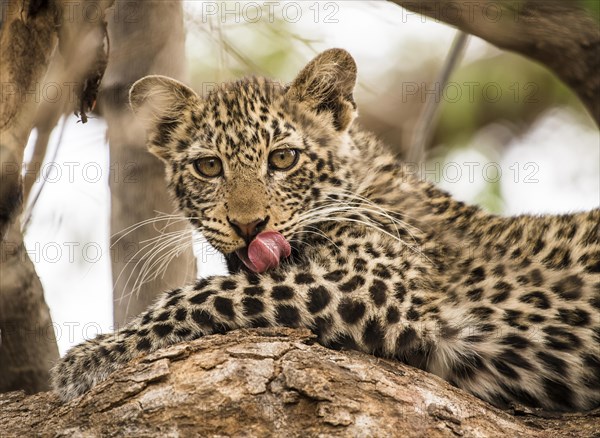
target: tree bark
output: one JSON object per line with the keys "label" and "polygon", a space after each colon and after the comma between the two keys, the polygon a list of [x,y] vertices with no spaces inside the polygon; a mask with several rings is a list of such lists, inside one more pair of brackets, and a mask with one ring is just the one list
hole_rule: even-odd
{"label": "tree bark", "polygon": [[[14,220],[22,205],[23,193],[21,171],[24,149],[33,125],[35,114],[41,100],[40,89],[53,51],[57,41],[54,23],[55,9],[49,5],[47,1],[37,2],[22,2],[14,0],[2,5],[3,23],[0,35],[0,76],[1,80],[0,137],[0,242],[3,238],[10,224]],[[32,3],[38,3],[39,8],[34,7]]]}
{"label": "tree bark", "polygon": [[550,0],[526,0],[522,1],[506,0],[457,1],[453,0],[390,0],[409,10],[446,23],[456,27],[463,31],[477,36],[502,49],[513,51],[544,65],[552,71],[570,87],[579,97],[598,125],[600,125],[600,52],[600,21],[578,1]]}
{"label": "tree bark", "polygon": [[579,437],[592,436],[600,432],[598,416],[570,415],[543,418],[530,414],[517,416],[501,411],[431,375],[400,363],[356,352],[340,352],[327,349],[315,343],[312,334],[306,330],[279,329],[236,330],[224,335],[215,335],[163,349],[132,363],[80,398],[63,406],[52,392],[27,397],[19,393],[0,395],[0,430],[16,436],[257,436],[289,437],[293,436],[464,437]]}
{"label": "tree bark", "polygon": [[[164,166],[158,159],[147,151],[145,131],[134,117],[129,107],[128,92],[133,82],[149,74],[162,74],[181,80],[186,80],[185,44],[182,3],[178,1],[117,1],[115,5],[116,13],[110,17],[108,27],[112,48],[100,95],[100,109],[108,124],[108,135],[110,148],[111,232],[114,309],[114,323],[120,326],[147,308],[162,291],[183,284],[192,279],[195,273],[194,258],[191,249],[185,250],[169,264],[164,273],[134,289],[135,281],[140,274],[144,261],[152,260],[152,246],[143,250],[144,243],[161,235],[159,229],[166,225],[166,221],[140,227],[125,235],[120,232],[140,222],[157,216],[158,212],[172,212],[173,204],[166,190]],[[168,227],[167,232],[183,231],[188,225],[184,220]]]}
{"label": "tree bark", "polygon": [[0,244],[0,392],[14,391],[23,388],[28,394],[49,389],[49,370],[59,357],[55,336],[48,308],[43,295],[43,289],[32,262],[26,252],[18,221],[11,225],[5,238]]}

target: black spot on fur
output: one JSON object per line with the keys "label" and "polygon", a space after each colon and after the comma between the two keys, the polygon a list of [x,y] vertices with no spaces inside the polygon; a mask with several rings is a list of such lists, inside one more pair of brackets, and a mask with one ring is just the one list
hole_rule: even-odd
{"label": "black spot on fur", "polygon": [[469,380],[486,368],[485,364],[479,355],[473,352],[467,352],[462,354],[457,358],[452,367],[452,371],[455,376],[460,380]]}
{"label": "black spot on fur", "polygon": [[183,321],[186,319],[187,315],[187,310],[183,307],[181,307],[177,309],[174,316],[177,321]]}
{"label": "black spot on fur", "polygon": [[530,370],[530,371],[534,369],[530,362],[515,350],[510,350],[506,349],[497,357],[501,360],[512,365],[519,367],[523,369]]}
{"label": "black spot on fur", "polygon": [[258,286],[249,286],[244,289],[244,293],[247,295],[252,296],[260,296],[264,294],[264,290],[262,287]]}
{"label": "black spot on fur", "polygon": [[[210,283],[211,282],[207,279],[205,278],[197,281],[194,287],[195,290],[199,290],[203,289],[209,285]],[[180,291],[180,289],[176,289],[178,290],[172,291],[175,292]]]}
{"label": "black spot on fur", "polygon": [[242,299],[243,311],[244,315],[249,316],[253,316],[262,313],[264,310],[264,305],[262,301],[256,298],[250,297],[245,297]]}
{"label": "black spot on fur", "polygon": [[546,309],[550,308],[550,301],[546,295],[541,291],[535,291],[524,295],[519,298],[520,302],[531,304],[535,307],[541,309]]}
{"label": "black spot on fur", "polygon": [[406,288],[403,283],[396,283],[394,286],[394,295],[399,302],[403,302],[407,291]]}
{"label": "black spot on fur", "polygon": [[519,380],[520,376],[513,368],[504,362],[495,358],[491,360],[491,362],[498,372],[507,377],[514,380]]}
{"label": "black spot on fur", "polygon": [[273,281],[277,283],[281,283],[281,282],[285,281],[285,276],[281,273],[275,270],[268,271],[268,272]]}
{"label": "black spot on fur", "polygon": [[214,301],[214,305],[216,310],[222,315],[232,320],[235,316],[235,311],[233,305],[233,301],[229,298],[217,296]]}
{"label": "black spot on fur", "polygon": [[212,315],[206,311],[205,310],[201,310],[195,309],[197,310],[193,310],[191,315],[193,320],[198,324],[202,326],[207,326],[211,328],[215,327],[214,326],[214,319]]}
{"label": "black spot on fur", "polygon": [[504,281],[500,281],[494,285],[494,289],[500,292],[511,292],[513,289],[513,287],[508,283]]}
{"label": "black spot on fur", "polygon": [[293,306],[289,305],[280,305],[276,307],[276,313],[275,317],[278,324],[289,327],[298,327],[300,320],[300,314],[297,308]]}
{"label": "black spot on fur", "polygon": [[251,320],[250,325],[251,327],[256,328],[264,328],[272,326],[272,325],[266,318],[262,317],[258,317]]}
{"label": "black spot on fur", "polygon": [[338,307],[338,312],[341,316],[342,320],[349,324],[354,324],[358,322],[364,315],[366,309],[364,303],[354,300],[348,298],[344,298],[341,302]]}
{"label": "black spot on fur", "polygon": [[143,316],[142,318],[141,325],[145,325],[149,324],[152,320],[152,316],[151,312],[146,312]]}
{"label": "black spot on fur", "polygon": [[477,317],[482,320],[488,320],[490,316],[494,314],[494,310],[491,308],[483,306],[479,306],[481,307],[475,307],[473,308],[468,312],[472,315]]}
{"label": "black spot on fur", "polygon": [[210,296],[215,294],[215,292],[213,291],[206,291],[197,294],[189,299],[190,303],[198,305],[203,304]]}
{"label": "black spot on fur", "polygon": [[331,272],[327,274],[323,277],[325,280],[334,282],[338,282],[345,276],[347,272],[343,270],[337,270]]}
{"label": "black spot on fur", "polygon": [[364,272],[366,271],[367,261],[361,258],[356,258],[353,263],[353,267],[356,272]]}
{"label": "black spot on fur", "polygon": [[271,295],[273,299],[278,300],[286,300],[290,299],[294,297],[294,292],[292,288],[288,286],[280,285],[278,285],[273,287]]}
{"label": "black spot on fur", "polygon": [[[509,386],[501,382],[500,381],[499,385],[502,389],[504,391],[509,395],[510,399],[518,402],[528,406],[539,406],[540,404],[539,400],[529,392],[520,387]],[[506,409],[510,406],[507,404]]]}
{"label": "black spot on fur", "polygon": [[329,334],[334,323],[333,319],[330,314],[325,316],[321,316],[314,319],[313,332],[320,338],[328,335]]}
{"label": "black spot on fur", "polygon": [[528,320],[529,321],[533,323],[540,323],[545,321],[546,319],[547,318],[542,315],[536,314],[529,314],[527,318]]}
{"label": "black spot on fur", "polygon": [[365,344],[370,350],[374,352],[381,351],[383,347],[384,331],[379,321],[375,318],[370,318],[367,322],[364,329],[362,339]]}
{"label": "black spot on fur", "polygon": [[416,348],[418,343],[418,337],[417,333],[415,329],[411,327],[406,327],[404,331],[399,335],[396,341],[396,349],[398,354],[402,355]]}
{"label": "black spot on fur", "polygon": [[587,353],[582,356],[583,363],[587,370],[588,371],[586,381],[587,386],[594,389],[600,389],[600,357],[593,354]]}
{"label": "black spot on fur", "polygon": [[381,256],[381,253],[375,249],[372,243],[368,242],[365,246],[365,251],[374,258],[377,258]]}
{"label": "black spot on fur", "polygon": [[546,335],[546,345],[552,349],[563,351],[575,350],[581,346],[581,341],[575,334],[557,326],[548,326],[541,329]]}
{"label": "black spot on fur", "polygon": [[505,274],[505,268],[504,266],[499,264],[494,267],[492,271],[492,274],[498,277],[503,277]]}
{"label": "black spot on fur", "polygon": [[517,310],[509,309],[504,310],[503,320],[512,327],[522,330],[526,330],[529,328],[522,324],[520,320],[522,319],[523,312]]}
{"label": "black spot on fur", "polygon": [[369,289],[370,296],[376,306],[380,307],[385,304],[387,298],[386,293],[387,289],[387,285],[383,281],[379,280],[374,280],[372,284]]}
{"label": "black spot on fur", "polygon": [[519,335],[512,334],[504,337],[500,342],[503,345],[508,345],[514,348],[518,349],[522,349],[526,348],[531,345],[529,340]]}
{"label": "black spot on fur", "polygon": [[314,288],[310,288],[308,292],[308,300],[307,307],[310,313],[314,314],[319,312],[327,306],[331,300],[331,296],[329,292],[324,286],[319,286]]}
{"label": "black spot on fur", "polygon": [[389,270],[385,265],[381,264],[377,264],[373,270],[373,274],[378,277],[380,278],[387,279],[391,278],[391,273]]}
{"label": "black spot on fur", "polygon": [[358,349],[356,342],[353,337],[348,334],[339,334],[335,340],[329,343],[329,347],[336,350],[354,350]]}
{"label": "black spot on fur", "polygon": [[541,261],[547,268],[556,270],[568,268],[571,263],[570,251],[566,248],[557,247],[552,249],[550,253]]}
{"label": "black spot on fur", "polygon": [[113,349],[114,352],[120,355],[125,354],[127,349],[122,340],[116,344],[115,345]]}
{"label": "black spot on fur", "polygon": [[600,273],[600,254],[596,254],[596,256],[594,257],[586,263],[585,268],[586,272],[590,273],[591,274],[595,274]]}
{"label": "black spot on fur", "polygon": [[340,285],[339,289],[343,292],[350,292],[354,291],[365,284],[365,280],[363,276],[356,275],[349,280],[341,285]]}
{"label": "black spot on fur", "polygon": [[486,333],[488,333],[496,331],[497,327],[493,324],[489,323],[485,323],[483,324],[479,324],[475,326],[477,330]]}
{"label": "black spot on fur", "polygon": [[155,318],[155,321],[158,322],[163,322],[168,320],[170,316],[170,311],[166,310],[168,311],[164,311]]}
{"label": "black spot on fur", "polygon": [[533,269],[530,273],[529,275],[532,285],[538,287],[542,286],[543,282],[544,282],[544,278],[540,270],[538,269]]}
{"label": "black spot on fur", "polygon": [[568,368],[568,364],[562,359],[554,355],[544,351],[538,351],[537,356],[546,367],[558,375],[562,377],[566,376]]}
{"label": "black spot on fur", "polygon": [[103,358],[105,359],[110,358],[110,351],[104,346],[100,346],[98,350],[99,355]]}
{"label": "black spot on fur", "polygon": [[411,306],[407,312],[406,313],[406,318],[411,321],[415,321],[419,319],[420,317],[420,313],[416,310],[414,306]]}
{"label": "black spot on fur", "polygon": [[490,296],[490,301],[494,304],[498,304],[505,301],[509,298],[510,294],[511,293],[507,291],[503,291],[497,293]]}
{"label": "black spot on fur", "polygon": [[468,290],[466,294],[468,299],[473,302],[480,301],[484,292],[482,288],[475,288],[475,289]]}
{"label": "black spot on fur", "polygon": [[295,277],[295,283],[298,284],[311,284],[315,282],[314,278],[311,274],[307,273],[297,273]]}
{"label": "black spot on fur", "polygon": [[179,293],[168,300],[165,306],[166,307],[171,307],[176,305],[182,298],[182,297]]}
{"label": "black spot on fur", "polygon": [[476,268],[471,271],[468,278],[465,282],[465,285],[470,285],[475,284],[484,280],[485,278],[485,272],[484,268],[480,266]]}
{"label": "black spot on fur", "polygon": [[162,338],[166,336],[172,332],[174,327],[170,324],[155,324],[152,328],[152,329],[158,336]]}
{"label": "black spot on fur", "polygon": [[421,297],[414,295],[412,295],[411,299],[411,303],[416,307],[418,307],[425,303],[425,300]]}
{"label": "black spot on fur", "polygon": [[139,351],[147,351],[151,349],[151,343],[149,339],[144,337],[145,338],[141,338],[136,345],[136,349]]}
{"label": "black spot on fur", "polygon": [[567,410],[571,410],[575,407],[573,402],[574,396],[573,391],[567,385],[562,382],[552,379],[546,378],[542,378],[542,384],[548,398],[557,405],[567,409]]}
{"label": "black spot on fur", "polygon": [[394,324],[399,322],[400,318],[400,314],[398,310],[395,306],[391,306],[387,309],[386,320],[388,324]]}
{"label": "black spot on fur", "polygon": [[260,285],[261,279],[261,277],[257,274],[253,272],[249,271],[245,272],[246,281],[251,285],[256,286]]}
{"label": "black spot on fur", "polygon": [[228,290],[232,290],[236,289],[237,285],[237,283],[233,280],[224,280],[221,284],[221,289],[226,291]]}
{"label": "black spot on fur", "polygon": [[535,244],[533,250],[533,255],[537,255],[538,254],[543,250],[545,246],[545,242],[541,239],[538,239]]}
{"label": "black spot on fur", "polygon": [[555,283],[552,287],[553,292],[554,292],[562,298],[566,300],[574,300],[580,298],[582,291],[583,286],[583,282],[579,276],[575,275],[571,275]]}
{"label": "black spot on fur", "polygon": [[578,308],[573,309],[560,308],[558,311],[558,316],[561,321],[566,324],[573,326],[587,326],[590,322],[590,317],[589,313],[582,309]]}

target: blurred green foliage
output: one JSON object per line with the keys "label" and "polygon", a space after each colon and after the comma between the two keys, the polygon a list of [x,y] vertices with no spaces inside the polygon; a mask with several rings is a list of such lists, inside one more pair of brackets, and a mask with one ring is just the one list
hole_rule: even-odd
{"label": "blurred green foliage", "polygon": [[599,22],[600,22],[600,0],[579,0],[583,5],[585,8],[589,10],[591,15]]}

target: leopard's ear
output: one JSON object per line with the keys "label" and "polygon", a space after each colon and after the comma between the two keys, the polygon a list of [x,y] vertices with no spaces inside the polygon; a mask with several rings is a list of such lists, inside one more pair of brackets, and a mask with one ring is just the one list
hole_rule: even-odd
{"label": "leopard's ear", "polygon": [[353,91],[356,84],[357,72],[356,63],[350,54],[342,49],[329,49],[316,56],[299,74],[290,86],[287,92],[288,97],[301,103],[318,113],[330,113],[335,129],[343,131],[348,128],[356,115],[356,105],[353,98]]}
{"label": "leopard's ear", "polygon": [[148,134],[148,145],[150,152],[165,160],[169,158],[176,142],[174,136],[179,124],[189,119],[191,111],[198,104],[200,99],[194,91],[182,83],[166,76],[152,75],[143,78],[134,83],[129,92],[130,105],[137,118],[142,122]]}

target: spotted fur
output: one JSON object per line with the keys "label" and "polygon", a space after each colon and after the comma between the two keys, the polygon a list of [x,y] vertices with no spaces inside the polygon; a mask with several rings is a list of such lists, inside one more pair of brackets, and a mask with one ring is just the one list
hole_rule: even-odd
{"label": "spotted fur", "polygon": [[[307,327],[314,331],[322,344],[333,348],[352,348],[380,356],[394,358],[431,372],[499,407],[515,402],[552,410],[569,411],[595,408],[600,402],[600,210],[557,216],[498,217],[457,201],[433,185],[415,177],[371,135],[361,130],[353,121],[356,110],[352,95],[357,73],[353,59],[345,51],[334,49],[317,56],[289,87],[278,86],[263,79],[252,78],[230,83],[202,99],[182,84],[163,77],[148,77],[135,84],[131,92],[132,107],[148,125],[150,149],[165,161],[169,187],[181,209],[214,246],[227,255],[232,272],[230,276],[209,278],[163,294],[151,308],[116,333],[101,335],[71,349],[54,369],[54,386],[65,401],[83,393],[131,359],[167,345],[237,328],[272,326]],[[269,219],[263,229],[281,232],[293,245],[292,256],[275,269],[259,275],[241,267],[234,252],[248,244],[231,225],[232,220],[245,223]],[[301,151],[298,163],[287,171],[273,171],[266,163],[270,152],[281,147]],[[208,180],[194,171],[194,162],[207,155],[220,157],[224,175]]]}

